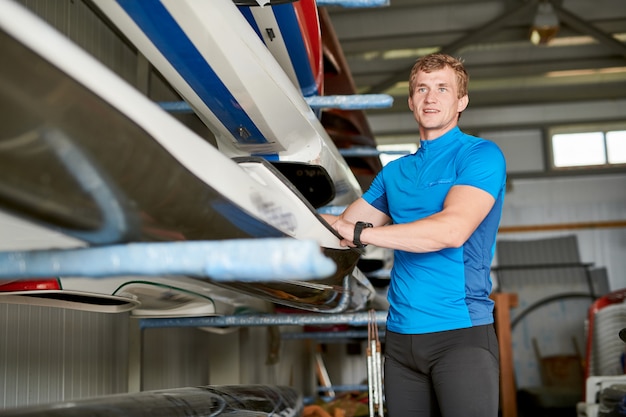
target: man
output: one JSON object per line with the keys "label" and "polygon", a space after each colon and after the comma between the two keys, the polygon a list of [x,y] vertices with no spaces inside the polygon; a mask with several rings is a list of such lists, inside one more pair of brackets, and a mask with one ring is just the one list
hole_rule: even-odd
{"label": "man", "polygon": [[417,152],[388,163],[377,176],[368,190],[339,216],[323,216],[343,238],[342,245],[351,246],[371,245],[394,249],[394,261],[388,295],[390,305],[386,327],[384,384],[386,405],[390,417],[437,416],[452,417],[496,417],[498,413],[499,362],[498,345],[493,324],[493,303],[489,298],[491,290],[490,269],[503,202],[506,176],[505,160],[499,148],[492,142],[465,134],[457,126],[459,117],[468,104],[468,74],[459,60],[444,54],[432,54],[419,59],[411,71],[408,104],[419,126],[420,146]]}

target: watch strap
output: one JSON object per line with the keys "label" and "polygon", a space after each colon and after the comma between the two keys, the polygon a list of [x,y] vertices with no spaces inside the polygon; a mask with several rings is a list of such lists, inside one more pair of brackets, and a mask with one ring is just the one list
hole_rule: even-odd
{"label": "watch strap", "polygon": [[360,237],[362,232],[364,228],[372,228],[374,224],[365,222],[359,221],[358,220],[355,224],[354,232],[353,237],[353,242],[358,248],[362,248],[366,246],[360,241]]}

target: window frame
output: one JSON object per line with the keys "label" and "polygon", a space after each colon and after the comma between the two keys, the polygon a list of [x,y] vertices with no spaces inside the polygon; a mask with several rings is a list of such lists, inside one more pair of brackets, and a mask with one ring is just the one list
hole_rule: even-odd
{"label": "window frame", "polygon": [[[601,170],[605,169],[610,170],[616,168],[622,168],[626,167],[626,162],[613,163],[609,161],[609,148],[607,142],[607,133],[618,131],[626,131],[626,123],[615,123],[617,124],[595,125],[579,125],[555,127],[547,129],[547,145],[549,157],[549,170],[555,172],[559,172],[575,170],[583,170],[596,169]],[[602,144],[604,148],[604,162],[599,164],[581,164],[557,166],[556,161],[557,156],[555,153],[554,136],[559,135],[566,135],[587,134],[590,133],[602,133]]]}

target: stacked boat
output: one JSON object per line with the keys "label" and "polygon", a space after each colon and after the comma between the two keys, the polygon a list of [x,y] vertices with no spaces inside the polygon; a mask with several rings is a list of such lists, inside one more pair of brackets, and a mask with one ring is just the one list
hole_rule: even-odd
{"label": "stacked boat", "polygon": [[[229,314],[231,310],[220,311],[218,300],[237,300],[233,305],[246,305],[245,297],[314,312],[345,312],[365,309],[375,296],[372,285],[356,266],[362,251],[340,246],[340,238],[318,214],[319,207],[344,206],[360,196],[360,184],[304,96],[321,92],[319,63],[321,58],[319,19],[298,20],[298,7],[316,8],[313,1],[260,6],[236,5],[230,0],[199,2],[184,0],[149,1],[97,0],[93,2],[154,66],[214,135],[217,147],[195,133],[44,22],[12,1],[3,0],[0,21],[0,44],[5,57],[0,73],[0,104],[5,109],[0,127],[0,209],[10,221],[26,222],[34,230],[42,230],[40,244],[28,248],[45,255],[50,246],[90,248],[141,242],[175,242],[274,238],[313,240],[336,267],[334,272],[308,280],[267,278],[258,282],[220,281],[205,277],[123,277],[108,283],[52,272],[47,276],[32,276],[32,280],[1,278],[0,293],[3,301],[111,311],[138,310],[143,315],[183,316]],[[264,43],[260,27],[267,36],[285,41],[281,48],[291,61],[299,47],[310,65],[293,64],[291,74]],[[108,309],[94,306],[103,304],[97,299],[123,303],[123,307]],[[309,71],[309,77],[298,77],[301,68]],[[247,17],[256,16],[257,31]],[[18,249],[5,242],[4,250]],[[59,240],[49,240],[51,230]],[[297,29],[299,43],[292,42]]]}

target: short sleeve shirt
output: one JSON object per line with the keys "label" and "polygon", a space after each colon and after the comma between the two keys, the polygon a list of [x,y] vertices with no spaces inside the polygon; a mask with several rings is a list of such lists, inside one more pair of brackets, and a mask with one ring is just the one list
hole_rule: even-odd
{"label": "short sleeve shirt", "polygon": [[469,327],[493,323],[493,302],[489,297],[492,287],[490,268],[495,249],[496,236],[501,216],[505,190],[506,169],[504,156],[496,144],[490,141],[465,134],[457,126],[439,138],[420,142],[420,146],[416,153],[399,158],[389,163],[380,171],[363,197],[370,204],[388,215],[394,224],[407,223],[424,218],[442,210],[444,201],[450,189],[456,185],[466,185],[476,187],[491,194],[495,200],[493,208],[469,239],[459,248],[447,248],[436,252],[416,253],[398,250],[394,251],[394,261],[388,295],[390,306],[387,321],[387,328],[392,331],[405,334],[421,334]]}

